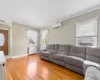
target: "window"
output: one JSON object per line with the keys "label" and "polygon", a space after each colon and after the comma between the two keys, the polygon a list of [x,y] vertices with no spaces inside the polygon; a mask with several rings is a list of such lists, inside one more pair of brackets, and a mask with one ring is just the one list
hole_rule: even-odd
{"label": "window", "polygon": [[79,46],[84,46],[97,47],[97,18],[92,19],[87,21],[82,22],[78,22],[76,28],[76,45]]}
{"label": "window", "polygon": [[29,43],[29,45],[32,45],[37,46],[37,31],[35,31],[27,30],[27,36]]}
{"label": "window", "polygon": [[0,35],[0,46],[3,46],[5,42],[5,38],[3,34],[1,32]]}
{"label": "window", "polygon": [[41,49],[45,49],[48,41],[48,30],[45,30],[41,31]]}
{"label": "window", "polygon": [[37,31],[27,30],[27,34],[28,44],[28,53],[31,54],[38,52],[37,51],[38,45],[38,41],[37,43],[38,39],[38,32]]}

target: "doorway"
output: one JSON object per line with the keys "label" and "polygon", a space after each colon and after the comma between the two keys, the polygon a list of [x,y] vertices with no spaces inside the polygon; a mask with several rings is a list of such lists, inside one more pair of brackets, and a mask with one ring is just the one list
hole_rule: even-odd
{"label": "doorway", "polygon": [[38,32],[37,31],[27,30],[27,34],[28,44],[28,52],[29,54],[33,54],[37,53],[37,47],[38,43],[37,45],[38,38],[37,40],[38,36]]}

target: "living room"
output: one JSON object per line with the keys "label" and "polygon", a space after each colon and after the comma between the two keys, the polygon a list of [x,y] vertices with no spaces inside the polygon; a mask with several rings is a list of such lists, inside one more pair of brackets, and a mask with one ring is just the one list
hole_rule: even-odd
{"label": "living room", "polygon": [[41,1],[39,0],[18,0],[14,1],[12,0],[6,2],[5,0],[1,3],[0,28],[0,76],[0,80],[99,80],[100,78],[100,48],[99,50],[100,44],[100,27],[99,29],[100,23],[100,1],[98,0],[75,0],[77,1],[71,0],[58,0],[60,1],[54,0]]}

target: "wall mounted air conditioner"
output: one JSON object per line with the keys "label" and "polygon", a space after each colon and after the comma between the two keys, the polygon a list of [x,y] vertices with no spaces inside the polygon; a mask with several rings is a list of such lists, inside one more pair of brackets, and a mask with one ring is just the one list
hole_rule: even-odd
{"label": "wall mounted air conditioner", "polygon": [[55,23],[57,24],[53,24],[52,27],[54,29],[62,27],[62,24],[60,23]]}

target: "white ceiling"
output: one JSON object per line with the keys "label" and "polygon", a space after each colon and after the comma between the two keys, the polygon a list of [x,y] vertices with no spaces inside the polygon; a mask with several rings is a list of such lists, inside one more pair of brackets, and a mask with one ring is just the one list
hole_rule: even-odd
{"label": "white ceiling", "polygon": [[52,23],[58,21],[62,19],[64,19],[76,13],[92,8],[97,6],[100,5],[100,0],[0,0],[0,19],[2,19],[8,21],[12,21],[26,25],[38,27],[41,27]]}

